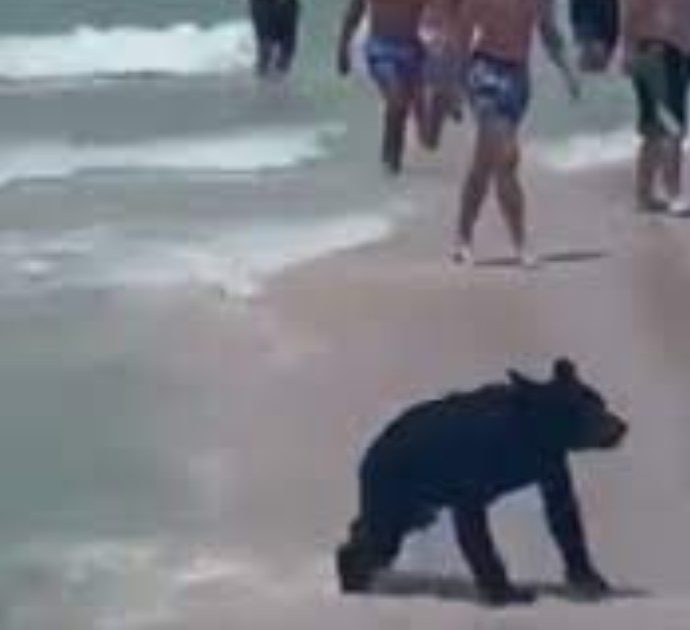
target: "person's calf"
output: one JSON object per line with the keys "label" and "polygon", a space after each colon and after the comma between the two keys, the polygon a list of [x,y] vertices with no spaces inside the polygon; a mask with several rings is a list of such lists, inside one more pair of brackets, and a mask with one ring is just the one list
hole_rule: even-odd
{"label": "person's calf", "polygon": [[397,103],[388,103],[385,110],[382,149],[382,161],[387,170],[392,174],[397,174],[401,171],[404,151],[407,113],[407,108],[399,106]]}

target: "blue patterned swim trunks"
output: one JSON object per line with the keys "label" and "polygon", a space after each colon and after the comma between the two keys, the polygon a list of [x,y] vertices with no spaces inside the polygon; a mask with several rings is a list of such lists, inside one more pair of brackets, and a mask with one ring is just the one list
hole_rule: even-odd
{"label": "blue patterned swim trunks", "polygon": [[482,53],[475,53],[471,61],[467,77],[467,86],[470,103],[475,114],[478,119],[492,120],[506,120],[515,126],[519,125],[526,113],[530,98],[530,86],[528,70],[526,65],[507,61],[495,58]]}

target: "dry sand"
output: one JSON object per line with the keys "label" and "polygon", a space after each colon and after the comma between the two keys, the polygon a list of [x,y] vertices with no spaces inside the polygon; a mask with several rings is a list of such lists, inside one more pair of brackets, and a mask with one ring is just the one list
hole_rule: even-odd
{"label": "dry sand", "polygon": [[[226,397],[209,403],[227,406],[226,420],[205,448],[219,457],[222,480],[215,501],[216,517],[227,529],[224,554],[246,559],[221,580],[202,581],[180,601],[178,621],[161,621],[160,628],[280,628],[284,630],[447,628],[521,630],[605,628],[625,630],[687,630],[690,624],[690,391],[688,378],[690,362],[690,221],[636,217],[629,208],[629,167],[569,177],[556,175],[529,164],[530,218],[537,249],[548,258],[542,268],[526,272],[505,261],[506,239],[493,204],[480,225],[477,244],[479,266],[470,270],[451,264],[449,256],[455,192],[453,159],[432,170],[415,159],[409,179],[439,179],[423,193],[408,188],[420,211],[388,241],[318,261],[273,281],[266,292],[245,305],[212,303],[175,316],[174,337],[179,358],[165,367],[189,388],[225,388]],[[371,436],[402,407],[426,397],[504,377],[506,367],[519,367],[536,377],[547,378],[554,357],[570,355],[632,425],[629,441],[619,452],[579,456],[574,463],[593,552],[603,573],[620,589],[619,596],[600,604],[575,603],[557,594],[561,571],[533,492],[527,491],[498,505],[493,513],[498,542],[516,579],[544,583],[540,600],[534,607],[489,611],[475,604],[468,584],[466,568],[454,549],[446,522],[410,542],[399,565],[412,596],[341,597],[336,590],[330,557],[355,509],[357,457]]]}

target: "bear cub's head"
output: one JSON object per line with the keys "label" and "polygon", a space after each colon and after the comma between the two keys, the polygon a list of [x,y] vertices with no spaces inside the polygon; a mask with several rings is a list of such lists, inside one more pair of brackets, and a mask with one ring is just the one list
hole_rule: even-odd
{"label": "bear cub's head", "polygon": [[575,365],[570,359],[561,358],[554,361],[553,374],[550,380],[544,383],[535,382],[515,371],[509,372],[512,385],[516,392],[522,411],[533,423],[540,436],[554,446],[568,450],[605,449],[617,447],[623,440],[628,430],[627,423],[609,410],[603,397],[595,388],[581,380]]}

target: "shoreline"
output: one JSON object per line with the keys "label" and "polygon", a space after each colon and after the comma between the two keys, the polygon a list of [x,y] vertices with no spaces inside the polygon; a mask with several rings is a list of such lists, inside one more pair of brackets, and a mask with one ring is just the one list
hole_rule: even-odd
{"label": "shoreline", "polygon": [[[296,627],[319,630],[326,614],[336,629],[393,630],[413,624],[509,630],[552,630],[555,623],[572,630],[598,625],[606,630],[686,630],[690,572],[686,543],[690,512],[682,499],[687,495],[690,394],[687,387],[690,256],[690,221],[641,218],[630,210],[629,165],[574,176],[555,174],[528,160],[524,167],[529,195],[528,220],[539,252],[551,257],[543,267],[526,271],[511,264],[507,237],[493,202],[477,229],[477,268],[460,268],[449,259],[458,173],[467,141],[454,133],[437,162],[414,150],[406,179],[394,190],[416,208],[388,238],[322,257],[271,276],[259,293],[246,300],[222,297],[194,286],[129,296],[106,292],[97,299],[39,305],[31,312],[4,313],[13,333],[7,356],[23,359],[7,373],[42,377],[67,413],[78,420],[76,436],[91,435],[91,452],[84,455],[80,439],[70,442],[70,480],[92,469],[96,457],[115,467],[121,438],[136,464],[150,466],[131,479],[151,482],[135,498],[154,507],[127,515],[128,493],[110,486],[78,514],[67,513],[94,539],[132,535],[164,545],[163,560],[153,554],[152,566],[123,563],[114,577],[95,562],[84,569],[84,583],[143,584],[153,595],[131,601],[133,610],[149,611],[152,599],[172,605],[171,619],[153,627],[214,630],[233,622],[239,628]],[[562,575],[534,493],[521,493],[495,507],[496,539],[517,581],[549,585],[541,603],[527,609],[484,610],[467,597],[340,597],[335,590],[331,556],[356,508],[356,466],[365,444],[400,410],[421,400],[505,379],[507,368],[517,368],[537,379],[548,379],[555,357],[570,356],[632,427],[629,443],[618,452],[572,458],[592,551],[603,573],[621,590],[620,597],[601,605],[576,605],[550,597]],[[45,578],[38,566],[39,585],[24,592],[21,573],[17,578],[18,601],[58,625],[74,611],[88,629],[120,603],[117,592],[105,592],[103,608],[90,608],[76,588],[70,602],[57,599],[67,586],[58,573]],[[461,580],[468,575],[444,523],[409,541],[400,563],[403,571]],[[169,587],[167,570],[191,573],[208,557],[218,560],[216,576]],[[318,181],[292,201],[328,198],[332,182]],[[48,400],[26,419],[40,422],[56,413]],[[42,529],[60,541],[59,517],[54,528],[49,509]],[[17,537],[40,536],[17,517]],[[8,404],[24,410],[21,390]]]}

